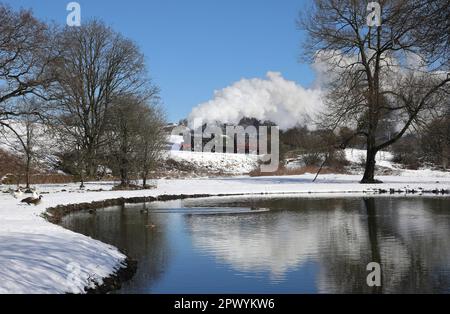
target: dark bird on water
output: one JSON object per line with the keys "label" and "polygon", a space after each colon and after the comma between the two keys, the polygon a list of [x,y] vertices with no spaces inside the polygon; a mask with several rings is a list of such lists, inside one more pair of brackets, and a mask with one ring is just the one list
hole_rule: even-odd
{"label": "dark bird on water", "polygon": [[25,203],[31,206],[31,205],[35,205],[35,206],[39,205],[42,201],[42,196],[38,196],[40,197],[29,197],[22,200],[21,203]]}

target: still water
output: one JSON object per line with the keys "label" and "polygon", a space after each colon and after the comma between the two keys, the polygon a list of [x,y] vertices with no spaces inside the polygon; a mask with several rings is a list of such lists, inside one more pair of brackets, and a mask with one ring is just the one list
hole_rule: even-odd
{"label": "still water", "polygon": [[[276,198],[221,198],[189,200],[110,208],[91,214],[84,212],[65,217],[62,226],[116,246],[138,261],[138,274],[117,293],[450,293],[450,198]],[[382,288],[367,287],[366,279],[369,273],[366,268],[370,262],[378,262],[382,268]]]}

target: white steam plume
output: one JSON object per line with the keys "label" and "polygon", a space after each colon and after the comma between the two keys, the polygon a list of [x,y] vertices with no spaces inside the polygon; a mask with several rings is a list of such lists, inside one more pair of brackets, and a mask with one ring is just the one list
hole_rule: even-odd
{"label": "white steam plume", "polygon": [[305,125],[309,127],[314,128],[313,116],[323,108],[323,104],[321,99],[322,93],[320,89],[307,89],[297,84],[282,77],[281,73],[275,72],[268,72],[265,79],[256,78],[252,79],[243,79],[219,91],[216,91],[213,99],[194,108],[188,118],[190,122],[200,118],[205,123],[212,123],[216,122],[237,124],[244,117],[255,118],[262,121],[270,120],[278,125],[281,129],[285,129],[299,125]]}

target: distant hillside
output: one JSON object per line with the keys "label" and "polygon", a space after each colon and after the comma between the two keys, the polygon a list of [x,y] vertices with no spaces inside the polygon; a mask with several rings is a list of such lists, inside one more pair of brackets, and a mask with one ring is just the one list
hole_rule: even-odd
{"label": "distant hillside", "polygon": [[21,160],[16,156],[11,153],[6,151],[2,149],[0,149],[0,179],[7,175],[8,174],[13,173],[17,173],[21,172],[23,168]]}

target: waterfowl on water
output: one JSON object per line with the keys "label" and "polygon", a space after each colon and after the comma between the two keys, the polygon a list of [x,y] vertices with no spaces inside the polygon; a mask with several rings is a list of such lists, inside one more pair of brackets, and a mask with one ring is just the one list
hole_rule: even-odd
{"label": "waterfowl on water", "polygon": [[22,200],[21,203],[25,203],[31,206],[31,205],[35,205],[35,206],[39,205],[42,201],[42,196],[37,197],[39,198],[31,197],[29,197]]}

